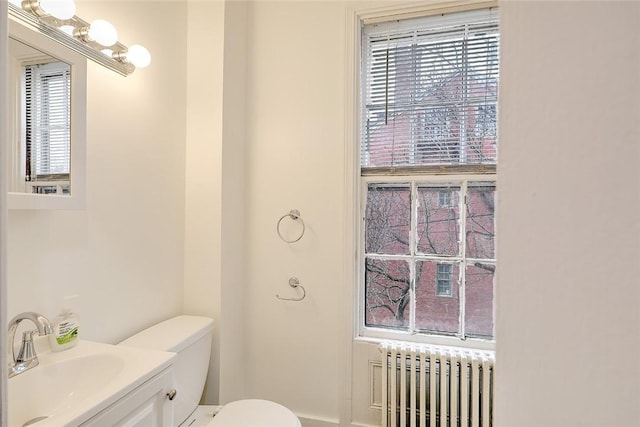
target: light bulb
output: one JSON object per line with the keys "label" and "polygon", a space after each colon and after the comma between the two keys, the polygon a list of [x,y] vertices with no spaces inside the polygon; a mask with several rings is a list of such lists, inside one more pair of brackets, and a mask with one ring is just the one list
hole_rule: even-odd
{"label": "light bulb", "polygon": [[62,20],[66,20],[71,18],[75,15],[76,11],[76,6],[74,0],[40,0],[39,5],[42,10],[49,15]]}
{"label": "light bulb", "polygon": [[151,60],[151,56],[148,50],[142,46],[137,44],[129,47],[126,56],[128,61],[138,68],[145,68],[150,64]]}
{"label": "light bulb", "polygon": [[102,19],[98,19],[91,22],[88,33],[88,37],[94,40],[101,45],[107,47],[114,45],[117,41],[118,37],[117,31],[113,25],[107,21]]}

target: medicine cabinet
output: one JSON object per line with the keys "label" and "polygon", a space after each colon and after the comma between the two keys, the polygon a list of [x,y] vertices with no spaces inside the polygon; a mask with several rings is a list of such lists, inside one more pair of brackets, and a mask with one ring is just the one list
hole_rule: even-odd
{"label": "medicine cabinet", "polygon": [[86,124],[86,57],[57,42],[52,36],[43,33],[39,28],[21,21],[20,16],[12,13],[10,8],[9,31],[9,127],[8,184],[8,209],[83,209],[85,204]]}

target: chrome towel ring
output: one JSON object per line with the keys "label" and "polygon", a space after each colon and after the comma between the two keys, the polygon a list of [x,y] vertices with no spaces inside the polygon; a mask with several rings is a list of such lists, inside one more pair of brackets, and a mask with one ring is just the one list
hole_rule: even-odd
{"label": "chrome towel ring", "polygon": [[[300,216],[300,211],[293,209],[286,214],[281,217],[277,223],[276,227],[278,235],[280,239],[287,243],[294,243],[299,241],[303,236],[305,232],[306,227],[304,222]],[[299,221],[302,225],[302,230],[297,238],[291,240],[287,240],[281,233],[280,227],[283,220],[288,217],[295,221]]]}
{"label": "chrome towel ring", "polygon": [[306,296],[306,292],[305,288],[301,285],[300,284],[299,279],[295,277],[291,277],[289,280],[289,284],[293,289],[298,288],[302,289],[302,296],[300,297],[294,298],[280,297],[277,293],[275,297],[281,300],[296,301],[302,301]]}

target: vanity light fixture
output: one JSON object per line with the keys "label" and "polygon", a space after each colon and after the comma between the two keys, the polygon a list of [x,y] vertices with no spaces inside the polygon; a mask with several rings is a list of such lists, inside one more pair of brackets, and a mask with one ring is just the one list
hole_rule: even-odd
{"label": "vanity light fixture", "polygon": [[74,0],[10,0],[9,9],[11,15],[36,28],[65,45],[95,61],[125,76],[131,74],[136,68],[143,68],[149,65],[152,57],[147,49],[137,44],[128,47],[118,42],[118,33],[114,26],[106,20],[97,19],[89,23],[75,15],[76,7]]}

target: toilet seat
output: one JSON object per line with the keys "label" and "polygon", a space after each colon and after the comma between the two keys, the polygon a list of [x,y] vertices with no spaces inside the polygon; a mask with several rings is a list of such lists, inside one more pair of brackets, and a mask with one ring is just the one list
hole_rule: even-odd
{"label": "toilet seat", "polygon": [[232,402],[224,406],[215,416],[208,427],[301,427],[301,423],[294,413],[287,408],[274,402],[260,399],[246,399]]}

